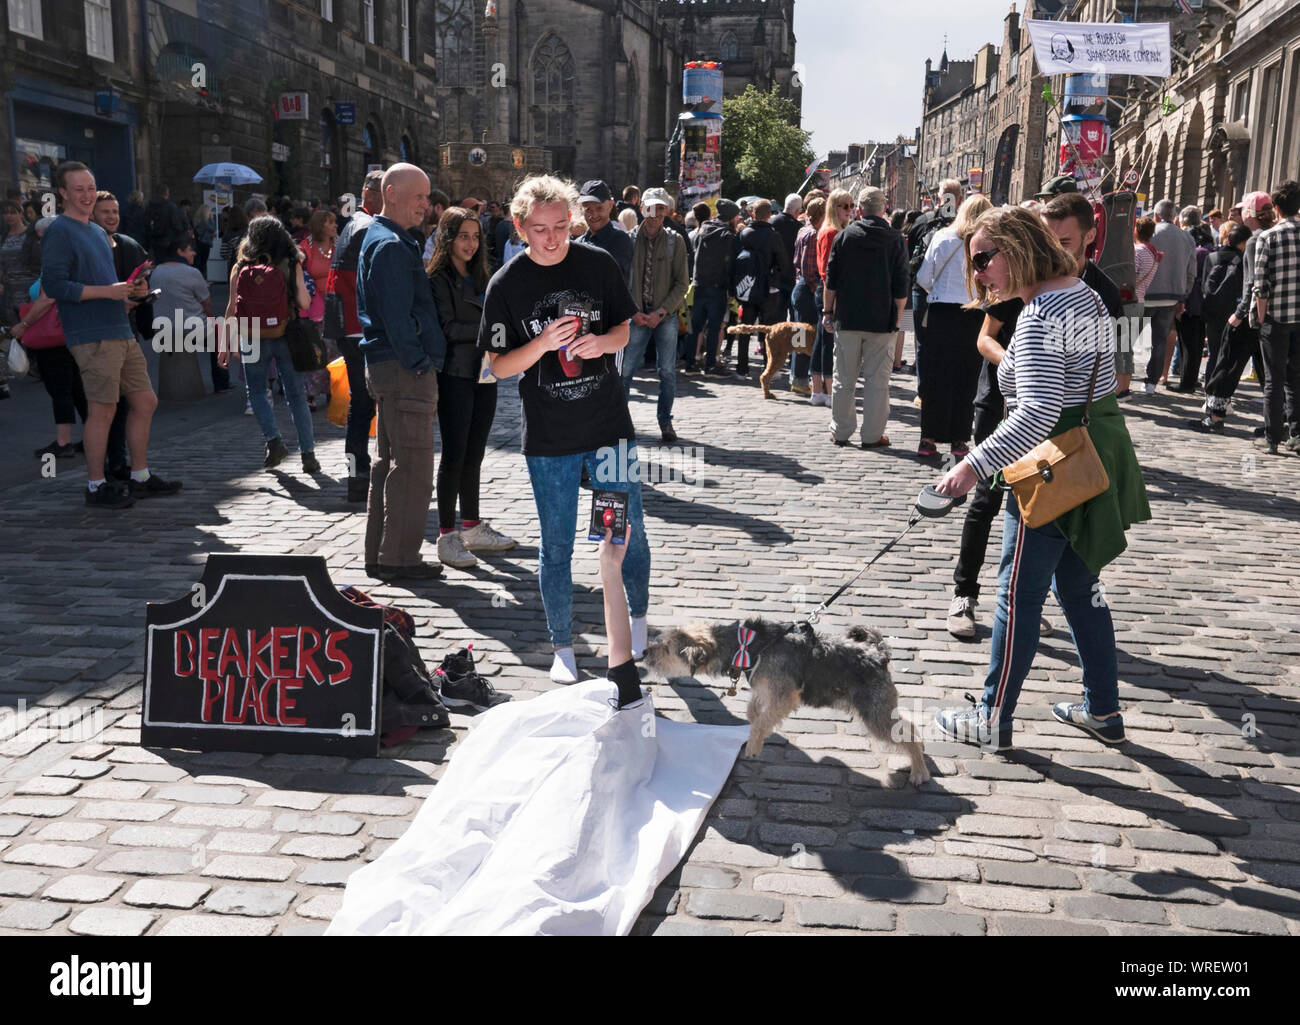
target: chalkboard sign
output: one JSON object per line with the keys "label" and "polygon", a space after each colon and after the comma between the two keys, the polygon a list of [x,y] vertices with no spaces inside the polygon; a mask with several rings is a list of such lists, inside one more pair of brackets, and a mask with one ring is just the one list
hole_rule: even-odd
{"label": "chalkboard sign", "polygon": [[170,602],[148,604],[141,745],[208,750],[335,754],[371,758],[379,752],[383,611],[358,606],[344,598],[331,583],[325,561],[319,557],[222,555],[210,555],[201,580],[186,596]]}

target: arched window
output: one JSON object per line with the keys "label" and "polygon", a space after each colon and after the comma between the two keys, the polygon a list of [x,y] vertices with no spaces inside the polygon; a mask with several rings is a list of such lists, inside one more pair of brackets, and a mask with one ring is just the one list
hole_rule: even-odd
{"label": "arched window", "polygon": [[719,44],[719,49],[721,60],[725,61],[738,59],[739,53],[739,44],[736,36],[732,31],[727,31],[722,34]]}
{"label": "arched window", "polygon": [[436,48],[435,53],[439,85],[452,87],[469,87],[473,80],[474,39],[471,0],[438,0],[436,14]]}
{"label": "arched window", "polygon": [[400,160],[407,163],[418,163],[414,144],[409,134],[403,134],[399,142]]}
{"label": "arched window", "polygon": [[571,145],[574,135],[574,63],[569,50],[555,35],[548,35],[535,51],[531,65],[532,91],[533,140],[536,145]]}
{"label": "arched window", "polygon": [[382,140],[378,127],[372,122],[367,122],[364,128],[363,135],[364,156],[363,160],[366,167],[382,163]]}

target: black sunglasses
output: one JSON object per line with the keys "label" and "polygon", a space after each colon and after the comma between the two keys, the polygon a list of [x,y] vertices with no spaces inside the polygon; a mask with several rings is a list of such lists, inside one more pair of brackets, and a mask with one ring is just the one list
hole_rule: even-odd
{"label": "black sunglasses", "polygon": [[971,262],[977,272],[985,272],[999,251],[998,249],[994,248],[972,254],[971,258]]}

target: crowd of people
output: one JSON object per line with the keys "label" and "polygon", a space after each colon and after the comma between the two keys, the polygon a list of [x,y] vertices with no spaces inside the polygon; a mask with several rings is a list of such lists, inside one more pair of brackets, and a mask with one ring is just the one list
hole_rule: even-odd
{"label": "crowd of people", "polygon": [[[973,712],[945,711],[939,724],[952,737],[992,728],[1008,743],[1017,689],[1043,631],[1042,600],[1052,579],[1085,664],[1090,696],[1056,715],[1108,742],[1121,733],[1104,655],[1109,619],[1084,609],[1100,569],[1123,549],[1123,530],[1149,515],[1118,401],[1166,388],[1207,394],[1199,431],[1223,432],[1233,394],[1252,359],[1266,396],[1263,448],[1300,450],[1300,183],[1250,193],[1226,215],[1162,201],[1134,225],[1134,287],[1130,303],[1093,260],[1100,211],[1063,177],[1021,208],[1000,208],[948,181],[925,210],[890,210],[880,189],[792,194],[782,203],[698,203],[683,216],[672,187],[613,191],[605,181],[533,176],[520,183],[508,206],[468,196],[454,202],[412,164],[367,174],[358,208],[253,199],[226,212],[219,232],[204,208],[193,217],[161,187],[147,205],[136,192],[122,209],[84,165],[67,162],[56,173],[63,213],[31,223],[17,198],[0,209],[0,309],[13,339],[59,338],[29,346],[52,403],[57,439],[36,454],[66,458],[85,448],[88,505],[115,509],[181,489],[148,469],[149,424],[157,404],[140,346],[163,318],[208,319],[213,308],[202,266],[217,238],[229,267],[227,325],[211,358],[214,391],[228,390],[235,361],[272,470],[290,455],[271,402],[276,385],[285,396],[304,473],[319,474],[313,413],[328,385],[318,372],[297,372],[284,336],[295,316],[314,322],[347,371],[347,501],[366,504],[365,568],[377,580],[427,580],[515,544],[482,516],[479,481],[501,378],[518,378],[523,414],[522,446],[540,526],[539,575],[558,682],[578,679],[572,643],[572,560],[580,488],[596,486],[626,494],[628,528],[621,565],[635,657],[645,648],[650,567],[629,398],[633,388],[655,388],[660,441],[671,444],[678,372],[747,380],[760,329],[784,324],[799,330],[789,391],[829,410],[829,442],[887,448],[891,375],[914,370],[921,425],[916,457],[938,465],[940,445],[950,449],[942,490],[961,495],[1082,416],[1116,479],[1100,516],[1030,528],[1008,501],[989,687]],[[947,627],[957,637],[975,636],[980,572],[1003,491],[981,486],[967,512]],[[1114,324],[1136,312],[1150,333],[1151,353],[1139,388],[1132,389],[1133,353]],[[435,488],[434,422],[442,439],[436,482],[438,563],[424,563],[420,553]],[[1108,324],[1086,352],[1062,345],[1060,322]],[[905,327],[915,333],[915,366],[902,363]],[[85,424],[81,444],[70,438],[76,416]],[[376,416],[377,454],[372,460],[368,436]],[[625,452],[612,473],[603,452]],[[729,320],[756,330],[727,333]]]}

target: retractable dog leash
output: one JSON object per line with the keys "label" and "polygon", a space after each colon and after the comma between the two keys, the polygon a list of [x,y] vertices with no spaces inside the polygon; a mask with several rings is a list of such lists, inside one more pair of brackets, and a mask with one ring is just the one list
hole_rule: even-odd
{"label": "retractable dog leash", "polygon": [[[915,502],[907,524],[900,534],[888,542],[863,566],[805,619],[796,623],[794,627],[810,635],[821,615],[882,557],[895,547],[912,528],[923,519],[935,519],[945,517],[952,509],[966,502],[966,496],[950,496],[940,493],[930,484],[923,488]],[[749,651],[756,633],[739,623],[737,629],[738,650],[729,668],[731,686],[727,692],[730,697],[736,693],[736,682],[744,675],[756,669],[763,653]]]}

